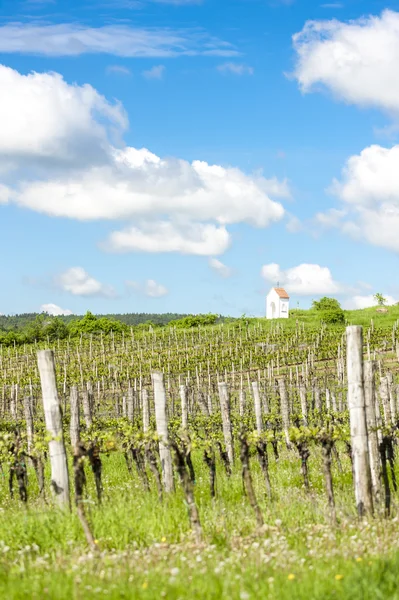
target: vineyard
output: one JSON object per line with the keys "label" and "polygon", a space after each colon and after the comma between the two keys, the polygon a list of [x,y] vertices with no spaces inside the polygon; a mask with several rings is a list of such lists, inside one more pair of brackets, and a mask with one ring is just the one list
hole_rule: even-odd
{"label": "vineyard", "polygon": [[94,598],[221,598],[226,599],[287,598],[399,598],[396,572],[399,565],[399,521],[396,460],[399,417],[399,319],[390,315],[367,315],[352,323],[333,325],[298,318],[285,321],[241,320],[188,329],[171,326],[92,334],[0,347],[0,592],[3,598],[89,599]]}

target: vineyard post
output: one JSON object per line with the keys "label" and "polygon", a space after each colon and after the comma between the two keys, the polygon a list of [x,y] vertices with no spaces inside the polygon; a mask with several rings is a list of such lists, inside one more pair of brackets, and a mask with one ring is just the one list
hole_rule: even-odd
{"label": "vineyard post", "polygon": [[392,423],[391,414],[391,408],[389,400],[389,391],[388,380],[386,376],[380,378],[380,385],[379,390],[380,396],[384,411],[384,419],[386,427],[390,427]]}
{"label": "vineyard post", "polygon": [[283,430],[287,448],[290,448],[291,446],[289,434],[290,421],[289,406],[288,396],[284,378],[280,377],[277,381],[278,381],[278,386],[280,398],[280,406],[282,421]]}
{"label": "vineyard post", "polygon": [[134,393],[133,388],[129,386],[127,393],[127,415],[129,422],[133,423],[134,417]]}
{"label": "vineyard post", "polygon": [[251,385],[252,385],[252,389],[253,393],[254,403],[256,422],[256,427],[259,434],[263,431],[262,412],[261,407],[261,402],[259,390],[259,386],[257,381],[253,381]]}
{"label": "vineyard post", "polygon": [[306,427],[307,426],[308,418],[307,399],[307,395],[306,386],[303,377],[300,380],[299,387],[299,391],[301,406],[301,410],[303,418],[303,423]]}
{"label": "vineyard post", "polygon": [[74,452],[75,452],[76,447],[80,440],[80,414],[79,399],[78,390],[76,386],[72,386],[70,392],[70,433],[71,445]]}
{"label": "vineyard post", "polygon": [[145,433],[149,430],[150,422],[149,407],[149,403],[148,392],[147,391],[144,387],[141,391],[142,404],[143,416],[143,432]]}
{"label": "vineyard post", "polygon": [[245,392],[243,386],[242,374],[241,377],[239,393],[239,413],[240,417],[243,417],[245,412]]}
{"label": "vineyard post", "polygon": [[391,372],[387,372],[386,378],[388,386],[388,390],[391,413],[391,419],[393,424],[396,424],[396,417],[397,419],[396,410],[396,399],[394,394],[393,385],[393,376]]}
{"label": "vineyard post", "polygon": [[27,444],[28,454],[31,455],[32,453],[34,438],[34,425],[33,421],[32,400],[32,396],[24,396],[24,409],[26,425],[27,439]]}
{"label": "vineyard post", "polygon": [[371,477],[374,501],[378,502],[380,495],[380,462],[376,415],[375,410],[375,375],[376,365],[374,361],[366,361],[364,365],[364,381],[365,401],[369,448],[370,463]]}
{"label": "vineyard post", "polygon": [[228,390],[227,383],[223,382],[218,383],[219,398],[222,418],[223,432],[228,458],[230,464],[232,467],[234,460],[234,450],[232,436],[232,428],[230,416],[230,402]]}
{"label": "vineyard post", "polygon": [[164,377],[162,372],[153,372],[152,377],[154,392],[155,414],[157,432],[159,436],[159,450],[162,469],[163,482],[166,493],[174,491],[173,471],[171,452],[169,447],[166,408],[166,395],[164,383]]}
{"label": "vineyard post", "polygon": [[49,350],[43,350],[37,352],[38,365],[41,383],[42,395],[46,428],[51,437],[49,444],[49,451],[51,467],[51,480],[53,492],[60,507],[66,509],[70,509],[69,480],[67,460],[63,434],[62,419],[62,413],[57,391],[54,357],[53,351]]}
{"label": "vineyard post", "polygon": [[187,395],[187,390],[185,385],[182,383],[179,387],[179,390],[181,402],[181,407],[182,427],[183,429],[187,429],[188,423],[188,416]]}
{"label": "vineyard post", "polygon": [[90,402],[89,392],[86,390],[84,390],[82,396],[82,402],[84,417],[87,430],[88,429],[92,426],[92,412]]}
{"label": "vineyard post", "polygon": [[363,360],[363,331],[361,326],[348,326],[346,330],[347,340],[347,371],[348,393],[348,403],[350,418],[350,428],[352,448],[354,483],[356,503],[359,516],[373,513],[373,506],[371,476],[370,469],[368,437],[366,415],[364,385]]}

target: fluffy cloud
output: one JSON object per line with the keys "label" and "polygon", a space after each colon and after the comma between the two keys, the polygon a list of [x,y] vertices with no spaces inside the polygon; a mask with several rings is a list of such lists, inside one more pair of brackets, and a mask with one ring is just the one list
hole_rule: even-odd
{"label": "fluffy cloud", "polygon": [[143,71],[143,76],[148,79],[162,79],[166,68],[164,65],[156,65],[158,66],[153,66],[151,69]]}
{"label": "fluffy cloud", "polygon": [[[344,308],[349,309],[361,309],[366,308],[373,307],[377,305],[374,295],[366,295],[364,296],[360,295],[356,295],[349,299],[344,302]],[[396,304],[397,301],[393,297],[388,295],[384,295],[386,302],[385,304],[389,306]]]}
{"label": "fluffy cloud", "polygon": [[[63,167],[91,165],[109,160],[110,145],[108,137],[108,127],[117,128],[122,132],[127,126],[127,117],[122,107],[118,104],[111,104],[93,88],[89,85],[80,86],[67,84],[59,74],[51,73],[22,75],[13,69],[0,65],[0,123],[2,134],[0,138],[0,156],[10,168],[25,168],[28,160],[30,167]],[[101,117],[102,125],[96,118]]]}
{"label": "fluffy cloud", "polygon": [[223,278],[229,278],[233,273],[232,269],[231,268],[227,266],[219,260],[215,258],[210,258],[209,261],[209,265],[213,271]]}
{"label": "fluffy cloud", "polygon": [[397,114],[399,107],[399,75],[397,67],[399,59],[399,13],[386,9],[379,17],[371,16],[346,23],[336,20],[307,22],[302,31],[293,36],[294,47],[297,54],[297,62],[294,74],[304,92],[310,91],[320,84],[333,92],[335,96],[345,101],[362,106],[374,106]]}
{"label": "fluffy cloud", "polygon": [[137,217],[159,217],[165,214],[192,220],[214,220],[222,224],[245,222],[255,226],[264,227],[282,218],[285,211],[281,204],[270,199],[268,195],[270,189],[275,196],[283,196],[289,193],[285,182],[279,183],[274,179],[268,180],[260,176],[247,176],[238,169],[226,168],[201,161],[189,162],[177,159],[162,159],[145,149],[126,148],[120,151],[115,150],[113,158],[108,165],[100,167],[96,166],[83,171],[69,173],[63,178],[26,182],[18,188],[14,201],[18,204],[49,215],[83,220],[98,219],[127,219]]}
{"label": "fluffy cloud", "polygon": [[81,267],[72,267],[56,277],[54,281],[55,285],[64,291],[76,296],[100,296],[111,297],[115,296],[115,292],[111,286],[103,284],[91,276]]}
{"label": "fluffy cloud", "polygon": [[204,255],[205,256],[221,254],[230,246],[230,236],[225,227],[219,227],[209,224],[186,224],[182,226],[164,221],[165,222],[142,223],[140,227],[131,227],[121,231],[112,232],[103,247],[110,252],[122,252],[137,251],[153,253],[166,252],[177,252],[184,254]]}
{"label": "fluffy cloud", "polygon": [[43,312],[48,314],[52,316],[62,316],[73,315],[72,311],[68,309],[64,309],[52,303],[48,303],[50,304],[44,304],[40,306],[40,312]]}
{"label": "fluffy cloud", "polygon": [[231,237],[225,226],[243,222],[256,227],[266,227],[282,218],[285,211],[278,199],[291,197],[288,184],[273,177],[267,180],[260,172],[248,175],[236,168],[213,165],[197,160],[190,162],[176,158],[162,158],[143,148],[124,147],[121,139],[128,120],[120,104],[111,104],[91,86],[70,85],[55,73],[22,75],[11,69],[0,66],[0,127],[2,134],[0,141],[0,203],[12,203],[50,216],[84,220],[106,219],[127,221],[126,226],[111,234],[105,246],[114,251],[138,250],[152,252],[174,251],[191,254],[218,255],[228,247]]}
{"label": "fluffy cloud", "polygon": [[333,209],[315,216],[317,223],[327,227],[337,227],[354,238],[364,240],[374,245],[399,252],[399,176],[397,166],[399,159],[399,145],[389,148],[373,145],[365,149],[359,154],[349,158],[343,170],[341,180],[334,180],[331,190],[342,202],[342,209]]}
{"label": "fluffy cloud", "polygon": [[243,64],[228,62],[218,66],[217,69],[222,73],[230,73],[235,75],[239,75],[239,76],[247,74],[252,76],[254,72],[254,68]]}
{"label": "fluffy cloud", "polygon": [[264,279],[274,285],[278,282],[282,286],[289,292],[298,295],[319,295],[340,293],[341,289],[341,285],[334,281],[329,268],[321,266],[317,264],[301,264],[283,271],[277,263],[270,263],[262,267],[261,274]]}
{"label": "fluffy cloud", "polygon": [[148,297],[155,298],[163,297],[168,294],[168,289],[163,285],[151,279],[147,279],[143,284],[133,281],[127,281],[126,284],[127,287],[139,293],[141,293]]}
{"label": "fluffy cloud", "polygon": [[165,28],[151,28],[147,29],[125,25],[109,25],[93,28],[71,23],[49,24],[21,23],[11,23],[0,26],[0,53],[18,53],[51,56],[76,56],[84,54],[106,54],[127,57],[170,57],[182,55],[191,56],[195,55],[214,56],[234,56],[239,53],[228,43],[209,35],[203,31],[198,29],[173,30]]}

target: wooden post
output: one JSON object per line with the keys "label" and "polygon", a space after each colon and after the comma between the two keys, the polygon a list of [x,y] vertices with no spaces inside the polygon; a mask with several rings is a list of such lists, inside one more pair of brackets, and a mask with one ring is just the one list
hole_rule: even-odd
{"label": "wooden post", "polygon": [[179,391],[181,402],[181,407],[182,427],[183,429],[187,429],[188,423],[188,414],[187,397],[187,393],[186,386],[183,384],[179,386]]}
{"label": "wooden post", "polygon": [[173,472],[171,452],[169,447],[168,436],[167,418],[166,413],[166,395],[164,383],[164,377],[162,372],[154,372],[152,375],[152,379],[154,391],[155,414],[157,431],[160,439],[159,442],[159,449],[162,471],[164,488],[166,492],[172,492],[174,489]]}
{"label": "wooden post", "polygon": [[92,425],[92,412],[90,402],[89,391],[85,390],[82,395],[82,401],[83,411],[86,427],[88,430]]}
{"label": "wooden post", "polygon": [[352,447],[354,483],[356,503],[359,516],[373,513],[372,487],[369,457],[369,447],[366,416],[363,365],[363,337],[362,326],[350,326],[346,328],[347,344],[347,369],[348,391],[348,404],[350,416],[350,427]]}
{"label": "wooden post", "polygon": [[364,383],[365,401],[369,448],[370,464],[371,477],[374,501],[378,503],[380,496],[380,460],[375,407],[376,402],[375,393],[375,375],[376,365],[374,361],[366,361],[364,365]]}
{"label": "wooden post", "polygon": [[234,451],[232,435],[232,428],[230,416],[230,402],[227,384],[224,382],[219,382],[218,385],[219,398],[221,410],[223,428],[223,432],[225,443],[227,453],[230,466],[233,466],[234,460]]}
{"label": "wooden post", "polygon": [[396,400],[393,387],[393,376],[391,372],[388,372],[386,376],[386,377],[388,388],[389,399],[391,412],[391,420],[393,425],[396,425],[397,418],[396,411]]}
{"label": "wooden post", "polygon": [[303,423],[306,427],[307,426],[308,420],[307,397],[306,386],[303,378],[301,378],[299,385],[299,393],[300,397],[301,409],[303,419]]}
{"label": "wooden post", "polygon": [[280,407],[281,411],[282,421],[283,430],[287,447],[290,448],[291,446],[289,435],[290,418],[289,409],[289,405],[288,396],[286,388],[285,381],[283,377],[277,379],[278,383],[280,399]]}
{"label": "wooden post", "polygon": [[38,365],[40,376],[45,420],[46,428],[52,439],[49,442],[49,451],[51,467],[51,480],[52,488],[59,506],[65,509],[70,509],[69,480],[67,460],[63,435],[62,418],[62,413],[57,391],[54,358],[53,351],[49,350],[42,350],[37,353]]}
{"label": "wooden post", "polygon": [[258,433],[262,433],[263,429],[262,412],[261,407],[261,402],[258,383],[257,381],[252,381],[252,388],[254,403],[256,422],[256,426]]}
{"label": "wooden post", "polygon": [[134,419],[134,393],[133,389],[130,387],[128,388],[127,397],[127,415],[128,421],[132,423]]}
{"label": "wooden post", "polygon": [[71,445],[74,452],[80,440],[80,411],[78,390],[76,386],[72,386],[70,392],[70,431]]}
{"label": "wooden post", "polygon": [[33,420],[32,401],[32,397],[27,395],[24,399],[24,411],[26,424],[27,438],[27,443],[28,455],[32,455],[33,444],[34,440],[34,425]]}
{"label": "wooden post", "polygon": [[148,432],[150,425],[149,401],[147,390],[143,388],[141,392],[142,403],[143,415],[143,431],[144,433]]}
{"label": "wooden post", "polygon": [[389,427],[392,425],[391,412],[391,407],[389,399],[389,391],[388,380],[386,376],[380,378],[380,382],[379,391],[382,404],[383,405],[385,426]]}

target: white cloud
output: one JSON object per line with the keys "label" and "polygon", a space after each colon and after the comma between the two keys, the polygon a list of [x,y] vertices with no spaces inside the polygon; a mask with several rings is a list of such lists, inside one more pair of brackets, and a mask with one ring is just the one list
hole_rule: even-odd
{"label": "white cloud", "polygon": [[[343,304],[344,308],[349,309],[362,309],[376,306],[377,304],[373,294],[368,295],[356,295],[352,297],[347,299]],[[396,304],[397,300],[396,300],[391,296],[383,294],[383,295],[386,300],[385,305],[390,306]]]}
{"label": "white cloud", "polygon": [[139,227],[133,226],[124,230],[112,232],[103,247],[110,252],[124,252],[137,251],[153,253],[178,252],[182,254],[190,254],[207,256],[221,254],[230,246],[230,236],[224,226],[217,227],[211,224],[191,224],[187,223],[182,225],[175,224],[165,221],[143,223]]}
{"label": "white cloud", "polygon": [[162,297],[168,294],[168,289],[163,285],[151,279],[147,279],[143,284],[133,281],[127,281],[126,284],[127,287],[139,293],[141,293],[148,297],[157,298]]}
{"label": "white cloud", "polygon": [[111,297],[115,296],[115,292],[111,286],[103,284],[91,276],[81,267],[72,267],[56,277],[54,281],[55,285],[64,291],[77,296],[100,296]]}
{"label": "white cloud", "polygon": [[215,258],[210,258],[208,262],[208,263],[212,270],[214,270],[220,277],[225,278],[229,278],[233,274],[233,270],[229,267],[227,266],[219,260]]}
{"label": "white cloud", "polygon": [[106,219],[127,221],[126,226],[111,234],[108,245],[112,250],[173,251],[206,255],[218,255],[228,247],[231,237],[225,226],[243,222],[255,227],[266,227],[282,218],[285,212],[282,204],[273,198],[290,198],[288,181],[280,181],[275,177],[267,179],[260,171],[249,175],[234,167],[213,165],[197,160],[190,162],[176,158],[161,158],[144,148],[122,147],[121,136],[127,125],[126,114],[120,104],[111,104],[91,86],[70,85],[55,73],[22,75],[11,69],[0,66],[0,132],[0,203],[12,203],[50,216],[84,220]]}
{"label": "white cloud", "polygon": [[228,43],[214,37],[199,29],[192,29],[176,30],[152,27],[147,29],[125,25],[110,25],[94,28],[72,23],[48,24],[22,23],[10,23],[0,26],[0,53],[16,53],[52,56],[76,56],[87,53],[94,54],[106,54],[127,57],[170,57],[182,55],[191,56],[195,55],[216,56],[234,56],[239,53]]}
{"label": "white cloud", "polygon": [[321,21],[308,21],[302,31],[293,36],[294,47],[297,54],[297,61],[294,74],[304,92],[312,91],[319,84],[330,90],[338,98],[356,105],[377,107],[397,114],[399,109],[399,72],[397,67],[399,60],[399,13],[385,9],[379,17],[373,16],[365,17],[345,23],[337,20]]}
{"label": "white cloud", "polygon": [[316,214],[316,221],[324,226],[337,227],[350,236],[387,249],[399,252],[399,173],[397,167],[399,159],[399,145],[388,148],[374,145],[365,149],[359,154],[349,158],[343,170],[341,180],[333,182],[331,190],[343,203],[343,209],[331,209],[325,213]]}
{"label": "white cloud", "polygon": [[158,79],[158,80],[162,79],[166,68],[164,65],[156,65],[158,66],[153,66],[151,69],[143,71],[143,76],[148,79]]}
{"label": "white cloud", "polygon": [[115,128],[122,132],[127,126],[127,117],[122,107],[118,104],[111,104],[93,88],[89,85],[80,86],[67,84],[60,75],[53,73],[33,73],[22,75],[13,69],[0,65],[0,124],[2,133],[0,137],[0,155],[11,168],[26,168],[29,160],[29,167],[57,167],[68,165],[81,166],[107,161],[110,150],[109,130]]}
{"label": "white cloud", "polygon": [[347,213],[345,210],[341,210],[332,208],[324,212],[320,212],[316,214],[315,219],[316,224],[326,228],[337,227],[341,224],[342,220]]}
{"label": "white cloud", "polygon": [[220,72],[225,73],[230,73],[241,76],[246,74],[253,75],[254,71],[253,67],[248,66],[244,64],[235,63],[231,62],[227,62],[218,66],[217,68]]}
{"label": "white cloud", "polygon": [[267,192],[271,188],[275,195],[288,193],[286,183],[281,183],[258,176],[248,176],[238,169],[211,165],[202,161],[189,162],[177,159],[162,159],[145,149],[128,148],[114,153],[113,160],[106,166],[90,168],[84,171],[72,172],[53,180],[27,182],[21,185],[14,199],[17,204],[52,216],[67,217],[81,220],[100,219],[127,219],[137,217],[161,217],[166,214],[175,217],[200,221],[214,220],[221,224],[230,224],[244,221],[254,226],[264,227],[284,217],[284,210],[281,204],[271,200]]}
{"label": "white cloud", "polygon": [[109,74],[130,75],[131,75],[131,70],[128,68],[122,65],[111,65],[107,67],[106,72]]}
{"label": "white cloud", "polygon": [[40,312],[43,312],[48,314],[52,316],[61,316],[73,315],[72,311],[68,309],[64,309],[52,303],[48,303],[50,304],[44,304],[40,306]]}
{"label": "white cloud", "polygon": [[307,296],[314,295],[334,294],[339,292],[343,289],[338,283],[334,281],[329,268],[321,266],[317,264],[301,264],[283,271],[277,263],[270,263],[262,267],[261,274],[264,279],[274,285],[278,282],[282,286],[289,292],[294,294]]}

